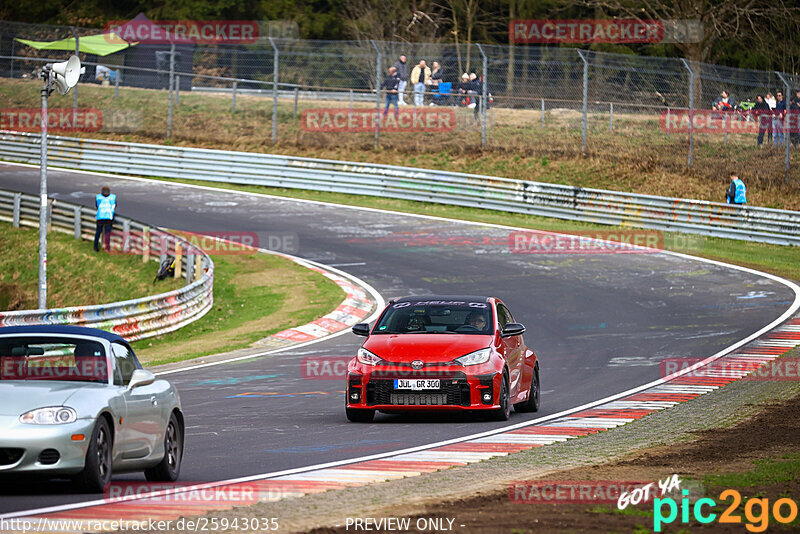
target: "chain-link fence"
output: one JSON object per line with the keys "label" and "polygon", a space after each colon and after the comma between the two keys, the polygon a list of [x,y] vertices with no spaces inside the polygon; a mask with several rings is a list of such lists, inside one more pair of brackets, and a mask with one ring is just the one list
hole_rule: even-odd
{"label": "chain-link fence", "polygon": [[[784,73],[737,69],[670,58],[603,53],[576,48],[370,41],[317,41],[266,37],[251,45],[139,44],[105,57],[80,53],[86,71],[71,104],[76,108],[98,107],[107,112],[101,132],[150,142],[165,137],[206,146],[214,144],[245,150],[261,150],[266,145],[379,147],[416,152],[460,152],[489,149],[545,158],[553,154],[595,157],[610,162],[626,161],[645,173],[660,168],[680,172],[687,168],[711,176],[726,176],[733,167],[746,169],[752,179],[797,183],[800,173],[791,160],[800,140],[796,114],[752,109],[757,95],[782,93],[786,108],[796,109],[800,77]],[[20,83],[19,78],[35,79],[43,61],[64,61],[70,52],[42,51],[20,43],[17,38],[45,41],[96,34],[99,30],[0,22],[0,77],[9,78],[8,107],[36,106],[38,91]],[[406,84],[397,108],[380,88],[390,66],[399,66]],[[723,111],[711,111],[723,91],[729,96]],[[423,58],[432,72],[413,72]],[[405,68],[397,63],[401,54],[407,57]],[[100,77],[98,64],[111,70]]]}

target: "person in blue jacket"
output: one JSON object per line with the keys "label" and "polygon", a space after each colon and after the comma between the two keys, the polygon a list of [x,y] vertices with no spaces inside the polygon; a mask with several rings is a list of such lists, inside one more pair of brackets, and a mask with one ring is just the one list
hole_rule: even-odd
{"label": "person in blue jacket", "polygon": [[99,240],[102,233],[104,240],[104,247],[107,252],[110,248],[110,236],[113,224],[116,207],[116,195],[111,193],[109,186],[102,186],[101,193],[96,195],[96,231],[94,239],[94,251],[99,252]]}
{"label": "person in blue jacket", "polygon": [[746,204],[746,188],[744,183],[735,172],[730,172],[731,182],[726,194],[727,203],[732,204]]}

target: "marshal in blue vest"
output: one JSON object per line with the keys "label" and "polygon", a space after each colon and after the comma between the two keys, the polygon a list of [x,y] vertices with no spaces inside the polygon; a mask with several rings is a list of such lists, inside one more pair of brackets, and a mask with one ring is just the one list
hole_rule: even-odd
{"label": "marshal in blue vest", "polygon": [[104,196],[101,194],[97,194],[96,197],[97,212],[96,217],[97,220],[113,220],[116,207],[116,194],[109,194],[108,196]]}

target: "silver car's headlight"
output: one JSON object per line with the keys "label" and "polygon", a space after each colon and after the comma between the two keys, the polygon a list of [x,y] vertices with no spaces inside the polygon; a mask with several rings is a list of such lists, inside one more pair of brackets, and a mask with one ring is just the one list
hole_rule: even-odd
{"label": "silver car's headlight", "polygon": [[488,362],[490,358],[491,354],[491,348],[485,348],[467,354],[463,356],[457,358],[454,360],[465,366],[472,365],[482,364]]}
{"label": "silver car's headlight", "polygon": [[34,424],[51,425],[72,423],[77,420],[77,412],[72,408],[64,406],[54,406],[41,408],[30,411],[20,416],[21,423]]}
{"label": "silver car's headlight", "polygon": [[368,365],[374,365],[378,364],[382,362],[381,358],[367,350],[362,348],[360,348],[357,353],[357,358],[359,362]]}

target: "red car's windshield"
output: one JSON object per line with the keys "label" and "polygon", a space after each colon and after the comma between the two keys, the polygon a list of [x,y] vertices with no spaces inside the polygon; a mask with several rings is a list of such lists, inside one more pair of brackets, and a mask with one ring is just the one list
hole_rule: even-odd
{"label": "red car's windshield", "polygon": [[108,377],[105,350],[101,343],[83,339],[42,336],[43,337],[24,337],[0,338],[0,380],[51,380],[107,383]]}
{"label": "red car's windshield", "polygon": [[486,302],[440,301],[401,301],[389,305],[373,331],[373,334],[402,334],[406,333],[447,334],[453,333],[486,335],[493,332],[493,318],[491,304]]}

